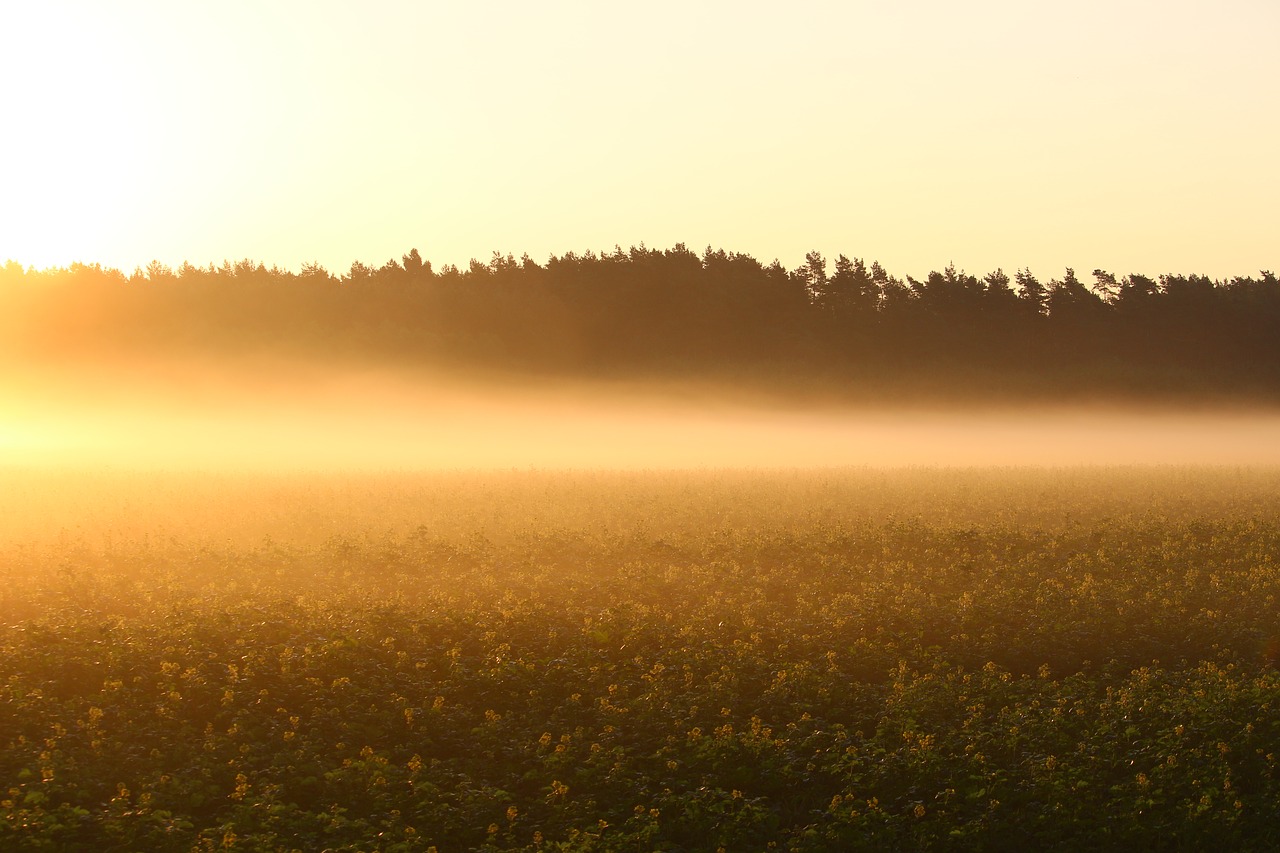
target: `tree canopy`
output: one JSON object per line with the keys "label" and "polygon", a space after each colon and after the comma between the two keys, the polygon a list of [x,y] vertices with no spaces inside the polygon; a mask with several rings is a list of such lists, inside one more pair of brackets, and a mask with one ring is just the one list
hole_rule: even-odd
{"label": "tree canopy", "polygon": [[832,264],[815,250],[794,270],[721,249],[697,253],[680,244],[665,250],[638,247],[552,256],[544,263],[495,252],[489,261],[436,268],[415,249],[376,268],[357,262],[341,275],[311,263],[294,272],[248,260],[174,269],[156,262],[128,274],[92,263],[36,271],[11,261],[0,267],[0,329],[7,358],[273,354],[315,360],[355,360],[402,366],[470,366],[556,376],[728,381],[761,388],[818,390],[850,397],[921,395],[1233,398],[1273,402],[1280,394],[1280,281],[1272,271],[1221,281],[1198,275],[1118,274],[1095,268],[1088,283],[1070,269],[1045,283],[1028,269],[978,275],[950,266],[919,279],[892,275],[875,262],[840,254]]}

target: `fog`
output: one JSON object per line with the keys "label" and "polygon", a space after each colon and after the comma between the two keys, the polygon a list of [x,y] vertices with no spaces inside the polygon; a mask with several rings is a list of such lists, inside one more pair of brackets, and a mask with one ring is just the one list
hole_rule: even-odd
{"label": "fog", "polygon": [[1280,464],[1280,411],[1184,410],[1105,406],[931,408],[927,406],[859,406],[737,398],[708,388],[499,382],[354,371],[327,373],[259,364],[218,370],[171,364],[85,372],[25,371],[0,379],[0,464],[102,466],[137,469],[274,471],[319,470],[411,470],[491,468],[681,468],[726,467],[1076,465],[1111,464]]}

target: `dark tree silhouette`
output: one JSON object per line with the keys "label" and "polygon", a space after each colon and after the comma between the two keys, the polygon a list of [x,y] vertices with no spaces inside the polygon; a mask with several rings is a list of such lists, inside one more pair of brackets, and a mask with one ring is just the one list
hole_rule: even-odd
{"label": "dark tree silhouette", "polygon": [[1046,285],[1024,267],[1011,278],[1000,268],[980,278],[952,265],[919,279],[893,277],[877,262],[840,254],[832,266],[815,250],[794,270],[709,246],[699,255],[679,243],[666,251],[639,246],[552,256],[544,263],[495,251],[488,261],[436,269],[415,249],[376,268],[356,261],[340,276],[310,262],[294,273],[247,259],[208,266],[150,264],[129,274],[92,264],[37,270],[9,261],[0,267],[0,349],[10,362],[125,356],[238,355],[266,352],[315,360],[361,360],[399,366],[476,367],[528,374],[713,380],[782,390],[797,388],[847,396],[949,395],[1222,397],[1275,402],[1280,388],[1280,282],[1272,272],[1218,282],[1202,275],[1123,276],[1096,268],[1088,285],[1071,270]]}

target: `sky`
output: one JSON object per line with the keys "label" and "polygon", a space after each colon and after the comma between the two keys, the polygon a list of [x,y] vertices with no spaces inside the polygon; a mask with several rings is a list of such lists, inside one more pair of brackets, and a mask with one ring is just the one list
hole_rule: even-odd
{"label": "sky", "polygon": [[1272,0],[1047,3],[935,0],[884,2],[496,2],[44,0],[0,4],[0,258],[38,267],[95,262],[129,271],[150,262],[206,264],[245,258],[294,269],[309,261],[343,273],[356,261],[376,266],[416,248],[439,267],[501,252],[534,257],[638,245],[725,248],[795,268],[810,249],[878,260],[893,274],[918,276],[951,263],[973,273],[1028,267],[1045,279],[1065,269],[1246,275],[1280,267],[1280,4]]}

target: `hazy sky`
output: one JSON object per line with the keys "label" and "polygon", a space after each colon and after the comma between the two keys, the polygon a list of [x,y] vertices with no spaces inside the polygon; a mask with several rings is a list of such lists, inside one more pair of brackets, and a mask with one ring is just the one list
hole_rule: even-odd
{"label": "hazy sky", "polygon": [[892,273],[919,275],[952,261],[974,273],[1028,266],[1044,277],[1102,267],[1120,273],[1201,272],[1224,277],[1280,267],[1280,4],[1276,0],[1040,2],[648,2],[186,2],[41,0],[0,4],[0,256],[39,266],[96,261],[130,270],[149,261],[206,263],[247,257],[292,268],[312,259],[341,272],[355,260],[378,265],[415,247],[438,265],[508,251],[535,257],[623,245],[721,247],[796,266],[810,248],[880,260]]}

